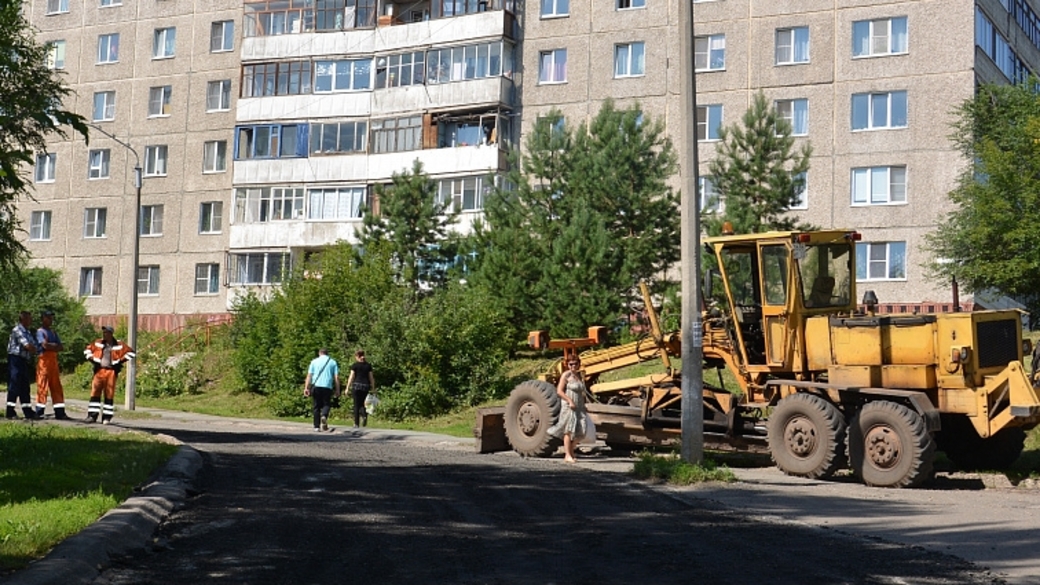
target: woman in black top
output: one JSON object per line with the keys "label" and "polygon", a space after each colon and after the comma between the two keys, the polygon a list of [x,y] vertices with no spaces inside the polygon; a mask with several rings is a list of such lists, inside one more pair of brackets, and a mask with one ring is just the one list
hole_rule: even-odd
{"label": "woman in black top", "polygon": [[369,393],[374,390],[374,379],[372,366],[366,360],[364,350],[358,350],[355,354],[356,362],[351,365],[347,385],[350,390],[353,401],[353,409],[354,429],[358,428],[360,418],[362,426],[367,425],[367,413],[364,403]]}

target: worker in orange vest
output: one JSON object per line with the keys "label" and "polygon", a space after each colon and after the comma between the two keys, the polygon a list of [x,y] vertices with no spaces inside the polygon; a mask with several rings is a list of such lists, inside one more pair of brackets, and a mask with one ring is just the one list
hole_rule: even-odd
{"label": "worker in orange vest", "polygon": [[38,418],[43,419],[49,393],[56,420],[65,420],[69,418],[65,411],[64,394],[60,376],[58,361],[58,353],[64,350],[63,344],[56,332],[52,328],[54,316],[54,311],[46,310],[41,313],[41,326],[36,333],[37,342],[40,347],[36,373],[37,393],[36,413]]}
{"label": "worker in orange vest", "polygon": [[[109,424],[114,414],[114,399],[117,376],[124,364],[135,357],[133,348],[115,338],[113,328],[109,326],[102,326],[103,337],[88,345],[84,353],[87,360],[93,363],[94,370],[87,416],[87,421],[92,423],[97,421],[98,414],[102,413],[102,424]],[[101,395],[104,394],[104,403],[102,408]]]}

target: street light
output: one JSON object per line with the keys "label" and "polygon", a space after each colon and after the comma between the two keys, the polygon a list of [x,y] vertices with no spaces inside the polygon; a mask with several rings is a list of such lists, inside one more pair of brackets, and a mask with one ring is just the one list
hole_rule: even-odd
{"label": "street light", "polygon": [[[132,146],[95,124],[89,123],[87,125],[103,134],[131,152],[135,158],[134,176],[135,194],[134,239],[132,262],[132,283],[128,322],[128,337],[127,344],[136,350],[137,343],[138,317],[138,290],[140,241],[142,170],[138,153]],[[136,360],[129,360],[127,366],[125,406],[126,410],[135,410],[136,378]]]}

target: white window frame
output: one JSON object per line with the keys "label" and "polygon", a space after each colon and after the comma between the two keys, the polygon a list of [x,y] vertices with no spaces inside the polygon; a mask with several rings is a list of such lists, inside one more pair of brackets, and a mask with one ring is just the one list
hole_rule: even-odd
{"label": "white window frame", "polygon": [[154,204],[152,205],[145,205],[141,206],[140,237],[159,237],[163,235],[164,204]]}
{"label": "white window frame", "polygon": [[907,16],[854,21],[852,25],[852,55],[854,59],[907,54],[909,45],[909,33]]}
{"label": "white window frame", "polygon": [[34,173],[34,182],[38,184],[54,183],[56,179],[56,153],[41,153],[36,156],[36,163]]}
{"label": "white window frame", "polygon": [[222,112],[230,110],[231,94],[231,80],[216,80],[207,82],[206,112]]}
{"label": "white window frame", "polygon": [[435,203],[445,206],[446,211],[453,209],[457,212],[477,212],[482,211],[485,194],[494,186],[487,184],[486,176],[476,175],[471,175],[444,179],[438,181],[437,192],[435,196]]}
{"label": "white window frame", "polygon": [[212,21],[210,35],[210,52],[215,53],[230,52],[234,50],[234,43],[235,37],[234,30],[235,20]]}
{"label": "white window frame", "polygon": [[100,0],[99,6],[102,8],[122,6],[122,0]]}
{"label": "white window frame", "polygon": [[795,98],[793,99],[782,99],[774,101],[774,107],[779,117],[788,121],[792,130],[791,136],[807,136],[809,132],[809,124],[808,119],[809,113],[808,102],[808,98]]}
{"label": "white window frame", "polygon": [[68,13],[70,1],[68,0],[47,0],[46,11],[46,15],[51,15]]}
{"label": "white window frame", "polygon": [[234,204],[234,223],[251,224],[298,220],[305,218],[305,204],[306,200],[305,189],[301,187],[252,187],[236,189]]}
{"label": "white window frame", "polygon": [[713,177],[709,176],[699,176],[698,181],[699,207],[701,213],[713,214],[718,213],[724,208],[721,196],[718,192]]}
{"label": "white window frame", "polygon": [[213,296],[219,294],[220,280],[220,263],[199,263],[195,265],[195,275],[194,296]]}
{"label": "white window frame", "polygon": [[61,39],[48,42],[47,68],[55,70],[65,70],[66,45],[66,41]]}
{"label": "white window frame", "polygon": [[884,205],[906,205],[908,200],[907,186],[907,167],[902,165],[891,166],[857,167],[851,169],[850,185],[851,195],[851,206],[856,207],[864,207]]}
{"label": "white window frame", "polygon": [[[909,112],[908,93],[905,89],[896,91],[861,93],[853,94],[851,98],[851,128],[853,132],[880,130],[897,129],[908,127],[908,116]],[[857,128],[857,112],[862,112],[866,117],[866,124]],[[893,113],[894,105],[900,105],[904,108],[901,113],[902,123],[899,124],[899,117]],[[882,115],[885,119],[879,122],[876,118]]]}
{"label": "white window frame", "polygon": [[646,9],[646,0],[615,0],[615,9],[619,11],[629,10]]}
{"label": "white window frame", "polygon": [[[708,104],[697,107],[697,142],[712,142],[720,140],[718,130],[723,127],[724,107],[720,104]],[[706,115],[702,119],[702,111]]]}
{"label": "white window frame", "polygon": [[160,266],[156,265],[144,265],[137,268],[137,291],[140,296],[158,296],[160,291]]}
{"label": "white window frame", "polygon": [[105,238],[107,229],[107,208],[102,207],[100,208],[86,208],[84,212],[84,218],[83,239],[92,239]]}
{"label": "white window frame", "polygon": [[33,210],[30,215],[30,220],[29,241],[51,241],[52,211],[48,210]]}
{"label": "white window frame", "polygon": [[539,68],[538,85],[545,85],[567,83],[567,48],[560,48],[539,52]]}
{"label": "white window frame", "polygon": [[107,64],[118,63],[119,59],[119,51],[120,37],[119,33],[111,33],[98,36],[97,64]]}
{"label": "white window frame", "polygon": [[227,165],[228,143],[226,140],[204,141],[204,159],[203,174],[223,173],[227,171]]}
{"label": "white window frame", "polygon": [[91,149],[88,153],[88,180],[108,179],[110,175],[111,153],[110,149]]}
{"label": "white window frame", "polygon": [[[798,193],[799,199],[797,203],[788,208],[791,210],[808,210],[808,205],[809,185],[807,172],[803,172],[798,174],[803,177],[803,187],[800,193]],[[798,175],[795,175],[794,178],[797,179]]]}
{"label": "white window frame", "polygon": [[152,59],[154,60],[169,59],[175,57],[176,33],[176,27],[163,27],[154,29]]}
{"label": "white window frame", "polygon": [[614,65],[614,78],[620,78],[640,77],[645,76],[645,42],[641,41],[626,43],[620,43],[615,45]]}
{"label": "white window frame", "polygon": [[[856,247],[856,282],[883,281],[907,281],[906,274],[907,260],[906,256],[907,248],[905,241],[892,241],[888,242],[857,242]],[[871,276],[872,272],[883,271],[884,276]]]}
{"label": "white window frame", "polygon": [[367,190],[364,186],[356,186],[352,187],[334,187],[307,189],[307,221],[348,220],[356,220],[362,218],[361,207],[366,204]]}
{"label": "white window frame", "polygon": [[560,18],[569,16],[569,6],[570,0],[541,0],[540,5],[540,17],[543,19]]}
{"label": "white window frame", "polygon": [[[369,58],[349,59],[316,61],[314,65],[314,73],[313,94],[326,93],[372,91],[374,84],[374,59]],[[337,82],[342,78],[349,80],[346,87],[337,87]],[[327,79],[328,89],[319,89],[319,85],[325,85]]]}
{"label": "white window frame", "polygon": [[92,122],[112,121],[115,119],[116,93],[113,89],[108,91],[95,92],[93,95],[93,103]]}
{"label": "white window frame", "polygon": [[148,114],[148,118],[155,118],[170,117],[172,108],[171,106],[172,100],[172,86],[166,85],[164,86],[154,86],[149,88]]}
{"label": "white window frame", "polygon": [[[228,269],[229,282],[233,285],[240,286],[245,285],[262,286],[280,284],[285,276],[291,272],[291,257],[289,253],[282,251],[239,253],[230,255],[231,264]],[[250,278],[251,268],[259,268],[259,279]]]}
{"label": "white window frame", "polygon": [[808,26],[800,26],[777,29],[775,35],[775,65],[792,65],[810,63],[810,34]]}
{"label": "white window frame", "polygon": [[144,177],[162,177],[167,175],[168,157],[168,145],[151,145],[145,147],[145,160]]}
{"label": "white window frame", "polygon": [[[725,34],[716,34],[714,35],[697,36],[694,38],[695,46],[695,71],[701,71],[705,72],[725,70]],[[721,59],[717,58],[721,54]]]}
{"label": "white window frame", "polygon": [[212,235],[222,233],[223,201],[209,201],[200,203],[199,212],[199,229],[198,233],[201,235]]}
{"label": "white window frame", "polygon": [[98,297],[102,296],[103,267],[83,267],[80,272],[79,297]]}

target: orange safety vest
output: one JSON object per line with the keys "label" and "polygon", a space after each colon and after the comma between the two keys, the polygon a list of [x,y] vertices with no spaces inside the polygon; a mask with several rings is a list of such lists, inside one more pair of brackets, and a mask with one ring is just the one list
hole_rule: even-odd
{"label": "orange safety vest", "polygon": [[[117,368],[128,361],[135,358],[135,351],[128,345],[116,339],[111,347],[110,355],[113,369]],[[85,358],[100,368],[105,346],[103,339],[99,339],[87,346],[84,352]]]}

